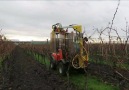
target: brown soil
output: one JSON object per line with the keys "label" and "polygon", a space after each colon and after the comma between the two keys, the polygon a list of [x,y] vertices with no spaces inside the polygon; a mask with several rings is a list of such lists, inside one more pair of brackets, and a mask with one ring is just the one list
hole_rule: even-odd
{"label": "brown soil", "polygon": [[129,90],[129,72],[126,70],[118,68],[115,68],[115,69],[109,66],[110,65],[98,64],[94,63],[90,63],[90,65],[88,67],[88,73],[92,75],[100,77],[102,80],[102,81],[106,83],[106,82],[111,84],[114,85],[118,85],[120,88],[120,90]]}
{"label": "brown soil", "polygon": [[3,73],[2,71],[3,79],[3,84],[1,85],[1,89],[4,90],[75,90],[75,88],[71,84],[69,85],[67,81],[63,80],[60,76],[52,71],[49,70],[44,66],[39,63],[30,56],[26,55],[24,51],[21,48],[17,47],[16,48],[13,53],[12,57],[10,59],[6,59],[3,63]]}

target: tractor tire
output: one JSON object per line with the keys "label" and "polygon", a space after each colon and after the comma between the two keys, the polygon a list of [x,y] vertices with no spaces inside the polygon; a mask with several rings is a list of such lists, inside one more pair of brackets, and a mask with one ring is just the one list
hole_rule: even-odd
{"label": "tractor tire", "polygon": [[65,76],[66,74],[67,69],[67,65],[62,62],[59,62],[58,67],[58,71],[61,76]]}
{"label": "tractor tire", "polygon": [[50,61],[50,69],[55,70],[56,68],[56,64],[52,58]]}
{"label": "tractor tire", "polygon": [[50,69],[55,70],[56,69],[56,65],[51,61],[50,62]]}

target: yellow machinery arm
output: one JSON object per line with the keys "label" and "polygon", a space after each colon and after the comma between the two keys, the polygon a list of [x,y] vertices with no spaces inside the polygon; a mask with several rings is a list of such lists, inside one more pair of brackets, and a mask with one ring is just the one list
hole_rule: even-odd
{"label": "yellow machinery arm", "polygon": [[74,28],[73,29],[78,32],[82,33],[82,26],[80,25],[76,25],[72,27]]}

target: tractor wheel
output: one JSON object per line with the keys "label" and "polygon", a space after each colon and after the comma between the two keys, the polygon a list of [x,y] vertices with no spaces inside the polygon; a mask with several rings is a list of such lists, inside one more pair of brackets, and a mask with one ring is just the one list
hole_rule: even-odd
{"label": "tractor wheel", "polygon": [[50,61],[50,68],[54,70],[56,69],[56,66],[54,62]]}
{"label": "tractor wheel", "polygon": [[59,62],[58,69],[59,74],[63,76],[67,75],[66,74],[67,69],[67,65],[62,62]]}
{"label": "tractor wheel", "polygon": [[56,69],[56,65],[52,59],[50,62],[50,69],[55,70]]}

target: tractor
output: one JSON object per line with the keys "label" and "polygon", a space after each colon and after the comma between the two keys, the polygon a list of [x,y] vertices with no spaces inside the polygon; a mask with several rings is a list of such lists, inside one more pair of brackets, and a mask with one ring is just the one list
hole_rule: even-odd
{"label": "tractor", "polygon": [[75,24],[67,26],[63,26],[59,23],[52,25],[52,31],[50,37],[51,35],[50,40],[50,52],[51,50],[50,57],[50,68],[54,70],[58,68],[59,74],[64,75],[65,75],[68,69],[68,66],[72,67],[76,69],[85,68],[88,66],[88,50],[86,48],[86,42],[88,41],[87,37],[83,37],[82,28],[82,26],[81,25],[77,25]]}

